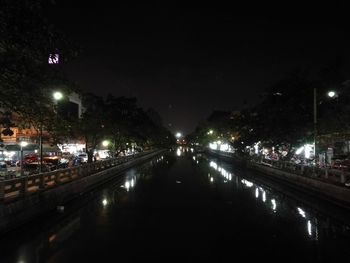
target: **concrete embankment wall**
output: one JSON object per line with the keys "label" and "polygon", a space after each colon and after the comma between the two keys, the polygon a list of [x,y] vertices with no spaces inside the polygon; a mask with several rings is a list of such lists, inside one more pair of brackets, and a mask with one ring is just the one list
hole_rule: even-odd
{"label": "concrete embankment wall", "polygon": [[237,159],[231,156],[222,156],[214,152],[210,152],[208,153],[229,162],[233,162],[239,166],[251,170],[258,172],[260,176],[288,185],[304,193],[330,202],[337,205],[350,209],[350,189],[343,186],[339,186],[316,179],[292,173],[271,167],[247,161],[243,159]]}
{"label": "concrete embankment wall", "polygon": [[89,191],[110,180],[116,179],[122,175],[122,172],[151,158],[164,152],[166,150],[160,150],[134,159],[130,161],[102,171],[65,184],[58,187],[47,190],[40,193],[27,196],[13,202],[6,204],[0,204],[0,233],[7,232],[29,221],[42,214],[55,210],[59,206],[64,204],[82,194]]}

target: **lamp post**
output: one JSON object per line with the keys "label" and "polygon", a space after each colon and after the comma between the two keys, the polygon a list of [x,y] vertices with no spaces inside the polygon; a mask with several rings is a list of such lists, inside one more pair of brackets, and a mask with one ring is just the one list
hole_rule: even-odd
{"label": "lamp post", "polygon": [[23,176],[23,147],[25,147],[29,144],[25,141],[21,141],[23,142],[20,142],[20,150],[21,154],[20,167],[20,175]]}
{"label": "lamp post", "polygon": [[[318,134],[317,125],[317,89],[318,88],[314,87],[313,99],[313,103],[314,119],[313,117],[314,131],[313,133],[314,137],[314,154],[315,166],[316,164],[316,156],[317,152],[316,148],[317,144],[317,132]],[[337,93],[334,91],[328,91],[327,94],[328,97],[333,98],[337,97]]]}
{"label": "lamp post", "polygon": [[[43,155],[43,137],[42,139],[43,132],[43,128],[42,119],[41,121],[40,128],[39,141],[40,159],[40,161],[39,172],[42,173]],[[61,92],[57,91],[52,94],[54,101],[56,101],[56,102],[62,99],[63,98],[63,94]]]}

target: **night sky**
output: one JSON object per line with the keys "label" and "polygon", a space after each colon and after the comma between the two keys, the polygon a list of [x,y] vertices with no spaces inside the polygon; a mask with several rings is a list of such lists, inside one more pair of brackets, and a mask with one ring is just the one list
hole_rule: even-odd
{"label": "night sky", "polygon": [[213,109],[230,110],[239,110],[245,105],[251,105],[257,102],[260,94],[270,85],[283,76],[287,71],[299,66],[321,66],[338,56],[344,57],[347,64],[349,56],[349,39],[348,20],[345,7],[316,4],[307,6],[294,1],[289,4],[285,1],[281,6],[262,4],[257,6],[255,1],[239,5],[235,1],[231,1],[231,5],[219,1],[191,4],[187,1],[164,1],[141,3],[130,1],[96,1],[92,3],[85,1],[57,0],[55,8],[49,13],[52,21],[69,39],[82,47],[82,52],[78,58],[63,66],[70,79],[77,82],[83,89],[99,95],[113,94],[117,96],[134,96],[138,98],[139,105],[145,108],[154,107],[161,115],[165,124],[173,131],[191,132],[199,122],[207,117]]}

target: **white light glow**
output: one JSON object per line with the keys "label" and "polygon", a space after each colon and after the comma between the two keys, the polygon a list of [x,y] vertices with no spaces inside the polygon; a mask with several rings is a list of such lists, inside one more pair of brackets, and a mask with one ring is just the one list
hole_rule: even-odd
{"label": "white light glow", "polygon": [[215,150],[217,150],[218,145],[215,143],[209,143],[209,148]]}
{"label": "white light glow", "polygon": [[329,97],[333,98],[336,94],[334,91],[329,91],[328,94]]}
{"label": "white light glow", "polygon": [[277,206],[276,203],[275,199],[272,199],[271,201],[272,205],[272,209],[275,211]]}
{"label": "white light glow", "polygon": [[304,149],[304,146],[301,147],[296,150],[296,154],[298,155],[302,153]]}
{"label": "white light glow", "polygon": [[304,218],[306,217],[305,212],[305,211],[300,208],[297,208],[300,215]]}
{"label": "white light glow", "polygon": [[312,147],[313,149],[313,145],[309,144],[305,144],[304,146],[305,154],[305,158],[310,158],[311,152],[313,151]]}
{"label": "white light glow", "polygon": [[109,203],[108,202],[107,199],[103,199],[102,203],[104,207],[105,206]]}
{"label": "white light glow", "polygon": [[105,148],[106,147],[109,145],[109,141],[105,140],[102,142],[102,144]]}
{"label": "white light glow", "polygon": [[220,147],[220,151],[228,151],[229,149],[229,145],[225,143],[226,144],[221,144]]}
{"label": "white light glow", "polygon": [[49,54],[48,63],[51,64],[58,64],[59,62],[59,54]]}
{"label": "white light glow", "polygon": [[263,202],[267,201],[266,200],[266,192],[264,190],[262,197]]}
{"label": "white light glow", "polygon": [[29,143],[25,141],[21,141],[20,144],[21,147],[26,147],[28,144]]}
{"label": "white light glow", "polygon": [[253,183],[247,180],[243,179],[240,181],[248,187],[252,187],[253,185]]}
{"label": "white light glow", "polygon": [[62,93],[57,91],[58,92],[54,92],[53,95],[53,96],[55,100],[59,100],[63,98],[63,94]]}
{"label": "white light glow", "polygon": [[129,181],[126,181],[125,183],[125,187],[129,192],[130,185]]}
{"label": "white light glow", "polygon": [[210,177],[210,182],[213,182],[214,180],[214,178],[212,177]]}
{"label": "white light glow", "polygon": [[256,188],[255,193],[255,197],[258,198],[259,196],[259,190],[260,189]]}
{"label": "white light glow", "polygon": [[312,226],[310,221],[309,219],[307,224],[308,226],[308,233],[310,237],[312,234]]}
{"label": "white light glow", "polygon": [[181,149],[178,148],[176,154],[177,152],[177,156],[181,156],[181,152],[182,154]]}

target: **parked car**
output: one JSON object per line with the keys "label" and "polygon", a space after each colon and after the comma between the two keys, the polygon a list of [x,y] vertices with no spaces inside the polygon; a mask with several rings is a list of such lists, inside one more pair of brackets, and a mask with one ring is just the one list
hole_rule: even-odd
{"label": "parked car", "polygon": [[88,157],[87,153],[80,153],[76,156],[80,158],[83,163],[86,163],[88,161]]}

